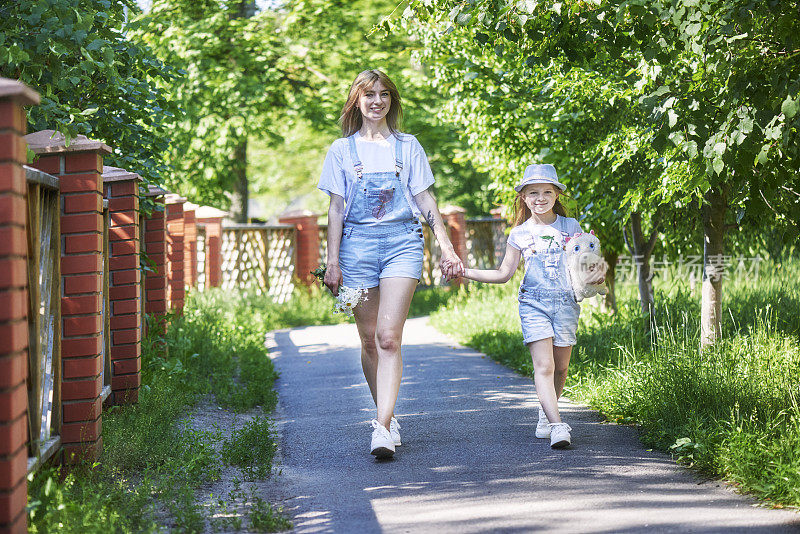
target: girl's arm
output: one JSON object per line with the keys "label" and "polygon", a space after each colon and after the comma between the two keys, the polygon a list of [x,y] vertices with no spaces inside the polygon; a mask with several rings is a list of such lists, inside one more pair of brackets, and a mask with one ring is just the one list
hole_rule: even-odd
{"label": "girl's arm", "polygon": [[511,278],[518,267],[521,255],[520,251],[513,246],[507,245],[505,255],[501,264],[498,269],[486,270],[479,270],[469,268],[465,269],[464,277],[470,279],[480,282],[491,283],[505,283]]}
{"label": "girl's arm", "polygon": [[339,264],[339,254],[343,228],[344,204],[344,198],[335,194],[331,194],[328,215],[327,250],[327,254],[326,269],[324,279],[324,283],[330,290],[334,296],[338,296],[338,292],[339,288],[342,284],[343,280]]}
{"label": "girl's arm", "polygon": [[458,256],[455,252],[446,230],[439,210],[435,199],[430,191],[426,189],[414,196],[417,205],[426,219],[438,242],[441,250],[441,263],[440,267],[445,277],[449,279],[462,275],[464,270],[463,264]]}

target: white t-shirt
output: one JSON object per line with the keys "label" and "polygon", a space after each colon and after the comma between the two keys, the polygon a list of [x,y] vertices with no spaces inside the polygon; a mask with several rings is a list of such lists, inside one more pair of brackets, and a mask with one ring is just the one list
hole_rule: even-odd
{"label": "white t-shirt", "polygon": [[[414,215],[419,217],[420,211],[413,197],[431,186],[435,181],[425,152],[415,136],[408,134],[397,134],[402,138],[401,155],[403,166],[400,176],[401,180],[406,186],[404,193]],[[352,187],[356,180],[354,165],[350,152],[350,145],[347,138],[340,138],[333,142],[325,158],[318,188],[329,195],[334,194],[341,196],[347,201],[352,191]],[[364,140],[357,131],[355,140],[358,156],[363,166],[363,173],[395,171],[395,151],[396,135],[390,135],[386,140],[376,141]]]}
{"label": "white t-shirt", "polygon": [[534,223],[531,219],[512,229],[507,240],[508,245],[520,250],[526,262],[534,253],[538,254],[550,251],[552,252],[563,250],[566,238],[582,231],[576,219],[557,215],[555,221],[548,225]]}

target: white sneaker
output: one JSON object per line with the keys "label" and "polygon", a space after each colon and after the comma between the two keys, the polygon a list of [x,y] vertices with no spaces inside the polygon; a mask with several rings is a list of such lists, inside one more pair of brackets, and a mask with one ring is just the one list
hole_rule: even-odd
{"label": "white sneaker", "polygon": [[569,446],[571,442],[571,438],[570,434],[571,428],[568,424],[561,422],[563,423],[553,423],[549,424],[550,430],[551,448],[558,449],[565,448]]}
{"label": "white sneaker", "polygon": [[395,451],[395,447],[389,430],[379,423],[377,420],[373,419],[371,423],[374,429],[372,434],[371,443],[371,454],[380,459],[392,457]]}
{"label": "white sneaker", "polygon": [[394,416],[390,419],[390,424],[389,431],[391,436],[395,447],[402,445],[399,429],[402,427]]}
{"label": "white sneaker", "polygon": [[540,406],[539,411],[538,420],[536,428],[535,435],[538,438],[549,438],[551,433],[549,425],[549,421],[543,409]]}

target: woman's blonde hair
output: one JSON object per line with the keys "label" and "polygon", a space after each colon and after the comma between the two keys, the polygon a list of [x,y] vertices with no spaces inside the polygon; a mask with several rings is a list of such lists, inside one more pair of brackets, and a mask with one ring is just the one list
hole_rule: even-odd
{"label": "woman's blonde hair", "polygon": [[[514,206],[514,226],[518,226],[528,220],[532,215],[530,210],[526,204],[523,197],[524,187],[516,196]],[[564,217],[568,217],[566,209],[557,197],[553,207],[553,212]],[[563,194],[558,187],[553,187],[559,197]]]}
{"label": "woman's blonde hair", "polygon": [[387,75],[378,69],[371,69],[363,71],[357,75],[350,88],[348,97],[339,119],[342,127],[343,136],[348,137],[358,131],[362,125],[362,115],[358,106],[359,99],[364,92],[369,89],[379,80],[382,84],[389,91],[391,99],[390,108],[386,116],[387,126],[393,134],[399,132],[399,125],[402,119],[402,109],[400,95],[395,85]]}

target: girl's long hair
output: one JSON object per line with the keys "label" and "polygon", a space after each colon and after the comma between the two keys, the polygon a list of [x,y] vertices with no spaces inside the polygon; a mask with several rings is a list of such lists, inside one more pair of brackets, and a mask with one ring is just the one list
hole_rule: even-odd
{"label": "girl's long hair", "polygon": [[[528,220],[532,215],[530,210],[525,203],[520,191],[515,198],[514,211],[514,221],[513,226],[518,226]],[[566,209],[558,198],[556,200],[553,207],[553,212],[564,217],[568,217]],[[559,193],[560,197],[564,193]]]}
{"label": "girl's long hair", "polygon": [[357,75],[350,88],[348,97],[343,109],[339,120],[341,124],[343,137],[348,137],[359,131],[362,125],[362,115],[358,106],[359,99],[364,92],[370,88],[379,80],[389,92],[391,98],[390,109],[386,116],[387,126],[393,134],[399,133],[399,126],[402,119],[402,111],[401,98],[395,85],[387,75],[378,69],[371,69],[363,71]]}

